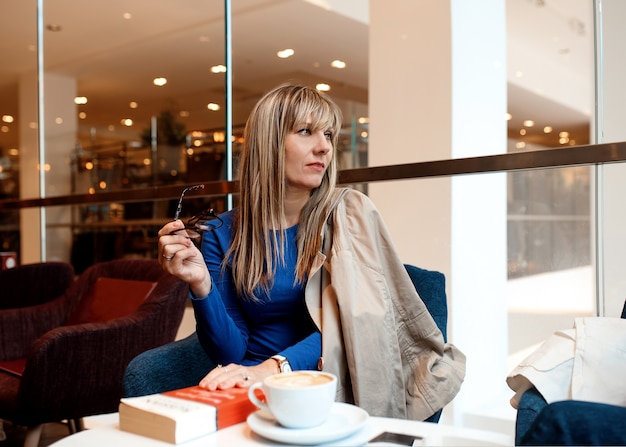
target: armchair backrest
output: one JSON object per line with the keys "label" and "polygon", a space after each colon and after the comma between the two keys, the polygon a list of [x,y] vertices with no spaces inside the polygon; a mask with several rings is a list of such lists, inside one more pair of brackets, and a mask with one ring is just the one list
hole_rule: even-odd
{"label": "armchair backrest", "polygon": [[[447,304],[447,297],[445,289],[445,275],[441,272],[423,269],[409,264],[404,264],[405,268],[413,284],[436,324],[442,333],[445,342],[447,342],[447,321],[448,317]],[[437,423],[441,416],[442,410],[440,409],[428,418],[425,422],[430,422]]]}
{"label": "armchair backrest", "polygon": [[71,264],[63,262],[41,262],[37,263],[20,265],[11,269],[0,271],[0,309],[11,309],[31,306],[48,302],[62,295],[74,281],[75,273]]}
{"label": "armchair backrest", "polygon": [[423,269],[406,263],[405,267],[417,291],[443,335],[445,341],[447,342],[447,322],[448,318],[447,301],[447,297],[445,287],[445,275],[441,272]]}

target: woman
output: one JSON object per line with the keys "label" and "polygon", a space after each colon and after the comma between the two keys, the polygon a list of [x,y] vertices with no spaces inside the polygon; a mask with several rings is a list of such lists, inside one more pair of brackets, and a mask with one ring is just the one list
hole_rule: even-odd
{"label": "woman", "polygon": [[[283,85],[267,93],[255,106],[246,125],[240,165],[240,206],[220,216],[224,225],[204,233],[200,251],[186,235],[182,221],[169,222],[159,232],[159,259],[164,269],[188,283],[197,323],[197,337],[209,360],[200,353],[193,337],[181,343],[202,359],[193,369],[208,368],[198,384],[209,389],[247,386],[270,375],[293,369],[324,369],[339,375],[338,400],[356,402],[374,415],[427,418],[456,395],[464,374],[464,357],[451,345],[447,345],[409,280],[372,202],[355,190],[336,189],[335,149],[341,125],[341,111],[331,99],[311,88],[298,85]],[[142,372],[153,369],[141,358],[130,364],[125,383],[127,394],[138,394],[133,383],[147,384]],[[417,331],[396,330],[388,325],[397,318],[393,309],[408,305],[408,314],[421,325]],[[416,374],[413,367],[419,357],[433,359],[423,364],[426,372]],[[371,355],[372,346],[383,342],[388,353]],[[407,402],[403,388],[421,397]],[[379,391],[399,387],[392,397]],[[398,347],[410,338],[410,350]],[[359,284],[359,297],[353,297],[354,284]],[[380,291],[381,274],[388,290]],[[365,352],[374,363],[364,362]],[[142,355],[154,358],[154,352]]]}

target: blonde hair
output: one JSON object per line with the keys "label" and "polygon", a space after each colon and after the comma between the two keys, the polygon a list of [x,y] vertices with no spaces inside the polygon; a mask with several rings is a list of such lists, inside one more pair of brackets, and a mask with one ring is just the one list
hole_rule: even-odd
{"label": "blonde hair", "polygon": [[312,191],[310,198],[301,212],[297,237],[297,250],[296,281],[304,282],[321,245],[321,232],[330,208],[337,175],[335,150],[341,125],[342,114],[340,108],[329,98],[311,87],[288,84],[275,88],[260,99],[249,116],[244,132],[244,141],[240,162],[240,201],[233,221],[233,240],[225,258],[230,264],[237,292],[242,296],[252,299],[257,299],[254,292],[259,286],[267,290],[272,285],[277,263],[284,263],[285,230],[284,226],[286,181],[285,176],[285,138],[299,123],[311,121],[312,130],[323,130],[332,132],[333,156],[319,187]]}

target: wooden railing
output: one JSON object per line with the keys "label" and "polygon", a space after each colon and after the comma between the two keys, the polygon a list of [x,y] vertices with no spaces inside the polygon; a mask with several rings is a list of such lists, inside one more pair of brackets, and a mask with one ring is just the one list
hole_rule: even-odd
{"label": "wooden railing", "polygon": [[[382,166],[343,170],[339,174],[339,184],[353,184],[447,176],[466,174],[475,174],[510,171],[613,163],[626,161],[626,142],[611,143],[568,147],[563,148],[475,157]],[[92,194],[78,194],[50,197],[0,200],[0,210],[69,205],[80,205],[101,203],[146,201],[178,198],[181,188],[188,185],[169,185],[165,186],[103,192]],[[205,187],[202,195],[223,195],[237,192],[237,182],[229,181],[209,181],[204,183]]]}

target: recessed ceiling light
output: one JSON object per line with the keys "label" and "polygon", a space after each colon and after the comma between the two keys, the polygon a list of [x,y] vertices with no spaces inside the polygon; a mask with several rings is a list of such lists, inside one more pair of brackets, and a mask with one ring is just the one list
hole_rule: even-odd
{"label": "recessed ceiling light", "polygon": [[220,108],[219,104],[214,103],[211,103],[207,104],[207,109],[211,110],[212,111],[216,111],[220,110]]}
{"label": "recessed ceiling light", "polygon": [[339,60],[335,60],[330,63],[331,67],[335,68],[342,69],[346,67],[346,63],[343,61]]}
{"label": "recessed ceiling light", "polygon": [[153,80],[153,84],[157,86],[163,86],[167,83],[167,79],[163,77],[158,77]]}
{"label": "recessed ceiling light", "polygon": [[328,91],[331,89],[330,85],[324,83],[320,83],[316,85],[316,89],[319,91]]}
{"label": "recessed ceiling light", "polygon": [[134,109],[138,108],[138,103],[134,101],[132,101],[129,103],[129,107],[132,109]]}
{"label": "recessed ceiling light", "polygon": [[524,120],[523,125],[526,127],[533,127],[535,124],[533,120]]}
{"label": "recessed ceiling light", "polygon": [[88,101],[87,97],[82,96],[78,96],[74,98],[74,100],[75,104],[79,105],[83,105],[87,103]]}
{"label": "recessed ceiling light", "polygon": [[12,123],[14,121],[14,117],[11,115],[3,115],[2,117],[2,121],[6,123]]}
{"label": "recessed ceiling light", "polygon": [[221,65],[215,65],[211,67],[211,72],[214,73],[225,73],[227,70],[226,66],[219,64]]}
{"label": "recessed ceiling light", "polygon": [[277,56],[280,58],[287,58],[293,56],[295,53],[296,52],[292,49],[285,49],[277,52]]}

